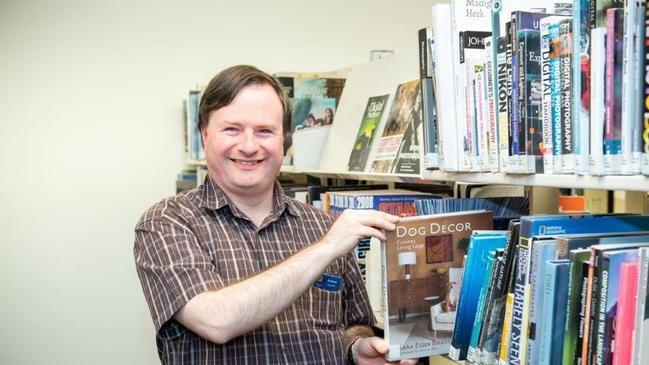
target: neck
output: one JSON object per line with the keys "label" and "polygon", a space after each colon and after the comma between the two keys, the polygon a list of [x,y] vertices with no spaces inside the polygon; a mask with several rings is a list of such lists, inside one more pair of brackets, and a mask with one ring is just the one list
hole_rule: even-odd
{"label": "neck", "polygon": [[218,180],[212,177],[213,182],[218,185],[221,190],[227,195],[231,202],[257,226],[260,226],[263,221],[271,214],[273,207],[273,202],[274,184],[270,186],[270,188],[262,192],[250,190],[250,191],[243,190],[239,191],[230,189],[217,183]]}
{"label": "neck", "polygon": [[260,226],[263,221],[270,215],[273,208],[273,191],[267,193],[262,196],[257,195],[252,197],[232,195],[228,195],[237,208],[249,218],[256,226]]}

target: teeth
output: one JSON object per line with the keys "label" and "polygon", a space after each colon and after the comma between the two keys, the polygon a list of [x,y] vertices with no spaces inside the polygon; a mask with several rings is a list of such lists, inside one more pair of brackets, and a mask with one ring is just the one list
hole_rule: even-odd
{"label": "teeth", "polygon": [[257,161],[247,161],[237,160],[238,163],[243,165],[250,166],[257,164]]}

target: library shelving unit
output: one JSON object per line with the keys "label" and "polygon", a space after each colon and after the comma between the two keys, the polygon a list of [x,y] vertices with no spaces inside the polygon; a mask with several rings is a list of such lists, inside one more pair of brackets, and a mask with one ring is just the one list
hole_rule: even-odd
{"label": "library shelving unit", "polygon": [[[367,100],[373,96],[393,94],[399,84],[418,78],[418,51],[413,50],[371,63],[351,67],[341,99],[336,111],[335,123],[331,127],[318,168],[301,170],[291,166],[282,166],[280,172],[284,174],[299,174],[325,178],[337,178],[351,180],[362,180],[380,182],[399,182],[429,184],[436,184],[442,182],[457,182],[514,185],[533,187],[541,187],[583,189],[594,189],[616,191],[649,192],[649,176],[590,176],[535,174],[523,175],[499,173],[487,173],[424,171],[419,175],[403,174],[391,174],[347,171],[347,166],[356,134],[363,117]],[[435,356],[430,359],[432,364],[456,363],[441,356]],[[199,168],[205,166],[205,161],[187,160],[186,164]],[[376,130],[383,130],[380,124]]]}

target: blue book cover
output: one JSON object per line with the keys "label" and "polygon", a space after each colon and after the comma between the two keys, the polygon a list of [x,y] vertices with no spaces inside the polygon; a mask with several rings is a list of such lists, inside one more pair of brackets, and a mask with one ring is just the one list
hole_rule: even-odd
{"label": "blue book cover", "polygon": [[458,305],[449,355],[453,360],[462,360],[466,358],[477,308],[480,291],[475,289],[482,285],[483,278],[486,274],[486,264],[489,251],[505,247],[506,232],[502,231],[474,231],[471,237],[469,244]]}
{"label": "blue book cover", "polygon": [[551,260],[545,263],[544,292],[544,310],[541,314],[546,323],[539,337],[539,359],[538,364],[560,364],[562,355],[563,337],[564,331],[568,289],[568,282],[564,279],[569,275],[570,260]]}

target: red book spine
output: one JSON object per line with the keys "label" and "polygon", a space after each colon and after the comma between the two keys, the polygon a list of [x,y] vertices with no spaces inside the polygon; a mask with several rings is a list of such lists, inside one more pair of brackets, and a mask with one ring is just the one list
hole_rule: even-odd
{"label": "red book spine", "polygon": [[631,362],[632,337],[634,325],[635,307],[638,277],[638,263],[630,263],[622,263],[620,270],[617,315],[615,326],[615,335],[613,347],[613,365],[629,365]]}

